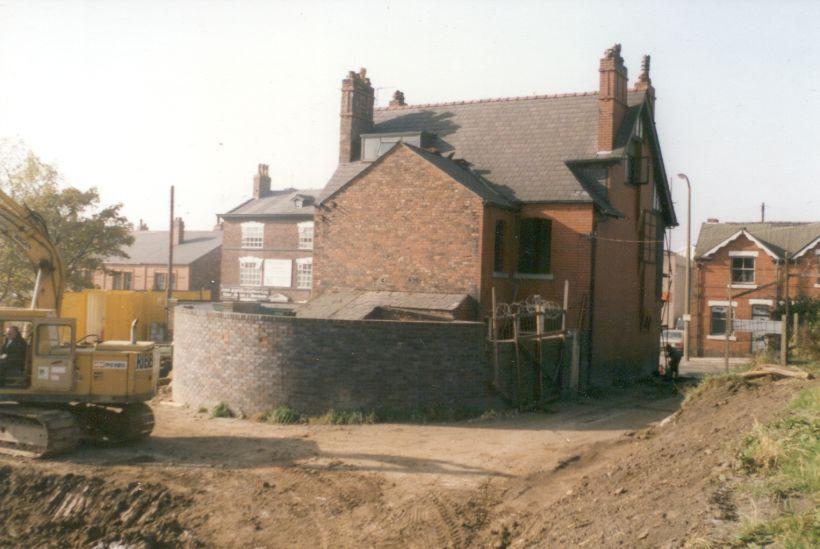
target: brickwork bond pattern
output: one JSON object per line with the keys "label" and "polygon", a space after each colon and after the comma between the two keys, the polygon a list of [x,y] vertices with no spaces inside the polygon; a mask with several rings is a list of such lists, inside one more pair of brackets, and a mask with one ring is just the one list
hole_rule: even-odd
{"label": "brickwork bond pattern", "polygon": [[320,414],[330,409],[400,411],[432,408],[481,407],[488,371],[484,340],[484,325],[480,323],[399,322],[378,320],[352,321],[295,318],[220,312],[180,307],[176,311],[174,322],[175,340],[173,398],[192,407],[211,407],[220,402],[246,414],[256,414],[285,404],[302,413]]}

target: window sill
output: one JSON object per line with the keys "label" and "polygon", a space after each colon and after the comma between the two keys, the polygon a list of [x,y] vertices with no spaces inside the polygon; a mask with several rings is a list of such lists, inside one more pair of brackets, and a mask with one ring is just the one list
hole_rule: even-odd
{"label": "window sill", "polygon": [[504,272],[495,272],[495,270],[492,274],[493,279],[494,278],[502,278],[504,279],[509,278],[509,274]]}
{"label": "window sill", "polygon": [[[710,340],[725,341],[726,339],[725,335],[706,335],[707,339]],[[736,336],[730,336],[729,339],[731,341],[737,341]]]}
{"label": "window sill", "polygon": [[536,280],[553,280],[554,278],[553,274],[549,273],[544,274],[534,273],[515,273],[513,278],[525,280],[529,279]]}
{"label": "window sill", "polygon": [[758,288],[758,284],[747,284],[733,283],[729,285],[731,288],[742,289],[754,289]]}

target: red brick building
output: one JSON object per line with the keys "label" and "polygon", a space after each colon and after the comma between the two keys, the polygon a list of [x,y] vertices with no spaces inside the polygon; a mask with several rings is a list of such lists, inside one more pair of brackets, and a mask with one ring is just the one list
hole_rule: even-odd
{"label": "red brick building", "polygon": [[569,328],[580,329],[585,341],[584,359],[593,365],[587,380],[599,383],[647,372],[658,364],[662,271],[661,243],[665,228],[676,223],[654,121],[654,92],[646,56],[635,87],[628,90],[626,69],[618,45],[606,51],[599,65],[600,86],[597,92],[408,106],[398,91],[387,108],[374,109],[373,88],[364,70],[350,73],[342,83],[340,164],[323,191],[317,208],[313,296],[341,290],[467,294],[477,302],[479,315],[489,314],[492,290],[502,302],[520,301],[534,294],[560,302],[565,279],[570,283]]}
{"label": "red brick building", "polygon": [[314,205],[319,189],[300,190],[294,189],[272,190],[267,165],[260,164],[253,181],[253,198],[222,215],[224,238],[221,271],[221,301],[248,301],[286,304],[305,302],[310,295],[312,284]]}
{"label": "red brick building", "polygon": [[789,276],[789,299],[805,296],[820,298],[820,223],[769,222],[765,223],[727,223],[709,222],[702,225],[696,246],[695,297],[693,307],[693,346],[699,356],[716,356],[724,354],[730,291],[734,331],[730,336],[730,355],[735,356],[748,356],[761,347],[768,320],[773,320],[772,311],[785,300],[785,279],[787,268]]}
{"label": "red brick building", "polygon": [[[134,243],[123,249],[127,257],[109,257],[104,263],[104,269],[93,273],[93,285],[99,289],[110,290],[164,291],[168,283],[168,263],[169,231],[138,230],[133,232]],[[210,290],[212,296],[216,296],[219,287],[222,238],[222,231],[186,231],[182,219],[177,218],[174,224],[173,237],[174,259],[171,278],[171,289],[182,291]]]}

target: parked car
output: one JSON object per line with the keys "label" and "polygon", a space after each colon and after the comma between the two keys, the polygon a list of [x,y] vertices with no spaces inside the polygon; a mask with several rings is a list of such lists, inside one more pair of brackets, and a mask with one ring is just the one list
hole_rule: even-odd
{"label": "parked car", "polygon": [[663,349],[668,344],[679,349],[683,349],[683,340],[684,334],[683,330],[678,330],[666,329],[662,331],[661,338],[661,348]]}

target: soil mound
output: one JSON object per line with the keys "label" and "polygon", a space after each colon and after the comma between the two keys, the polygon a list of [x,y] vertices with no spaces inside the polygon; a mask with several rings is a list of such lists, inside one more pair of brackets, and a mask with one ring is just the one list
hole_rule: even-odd
{"label": "soil mound", "polygon": [[195,547],[200,546],[179,522],[178,514],[190,506],[192,500],[172,493],[162,485],[137,483],[119,484],[94,477],[70,474],[45,474],[2,465],[0,469],[0,523],[5,527],[0,546],[17,547],[95,547],[101,549],[111,547]]}
{"label": "soil mound", "polygon": [[605,449],[594,447],[578,455],[571,456],[553,471],[534,475],[520,481],[527,492],[524,504],[508,503],[506,516],[496,521],[486,542],[497,547],[515,546],[674,547],[725,542],[741,520],[733,488],[733,466],[739,437],[752,428],[755,422],[766,423],[781,413],[792,396],[808,382],[794,380],[745,382],[739,379],[697,389],[675,416],[645,430],[629,434],[620,441]]}

